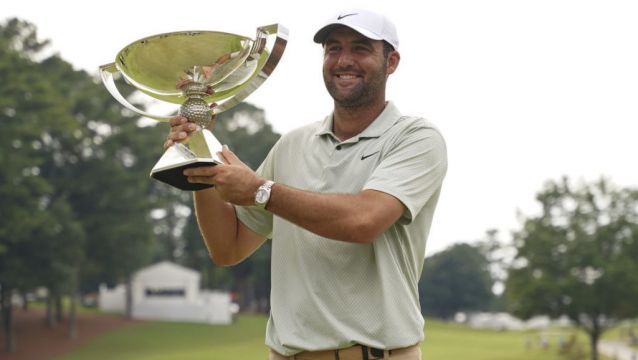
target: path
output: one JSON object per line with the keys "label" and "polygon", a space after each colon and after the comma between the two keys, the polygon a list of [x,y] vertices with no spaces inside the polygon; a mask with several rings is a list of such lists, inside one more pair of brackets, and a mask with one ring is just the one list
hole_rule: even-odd
{"label": "path", "polygon": [[12,354],[6,353],[4,348],[5,334],[0,330],[0,360],[46,360],[51,359],[73,350],[86,343],[97,336],[124,326],[129,326],[138,322],[125,319],[120,316],[116,316],[96,314],[78,314],[78,335],[76,339],[68,339],[68,323],[64,321],[51,330],[45,326],[45,314],[43,310],[33,309],[26,311],[14,309],[14,328],[16,352]]}
{"label": "path", "polygon": [[606,341],[601,341],[598,345],[599,352],[604,355],[613,359],[618,360],[638,360],[638,350],[630,347],[625,343],[621,341],[614,341],[604,340]]}

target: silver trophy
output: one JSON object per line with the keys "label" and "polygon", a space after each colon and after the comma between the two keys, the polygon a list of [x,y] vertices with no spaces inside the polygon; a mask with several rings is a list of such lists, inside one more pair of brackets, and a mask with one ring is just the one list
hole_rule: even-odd
{"label": "silver trophy", "polygon": [[198,125],[201,130],[194,132],[187,142],[176,144],[167,149],[151,171],[151,177],[183,190],[200,190],[213,185],[189,183],[183,173],[186,168],[211,165],[222,163],[217,154],[223,147],[208,128],[213,116],[231,108],[242,101],[265,81],[279,62],[287,43],[288,32],[283,26],[275,24],[258,28],[255,39],[228,33],[208,31],[193,31],[166,33],[148,37],[134,42],[125,47],[117,54],[115,62],[100,66],[100,72],[103,83],[112,95],[125,107],[142,116],[160,121],[167,121],[177,114],[165,116],[150,114],[137,108],[126,100],[115,85],[114,76],[121,74],[127,82],[140,91],[158,100],[180,105],[177,112]]}

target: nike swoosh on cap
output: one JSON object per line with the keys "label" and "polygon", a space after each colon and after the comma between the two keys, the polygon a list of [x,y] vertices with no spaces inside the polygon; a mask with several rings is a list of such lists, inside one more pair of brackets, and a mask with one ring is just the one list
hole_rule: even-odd
{"label": "nike swoosh on cap", "polygon": [[340,20],[344,18],[349,16],[358,15],[358,13],[350,13],[352,14],[339,15],[337,18],[337,20]]}

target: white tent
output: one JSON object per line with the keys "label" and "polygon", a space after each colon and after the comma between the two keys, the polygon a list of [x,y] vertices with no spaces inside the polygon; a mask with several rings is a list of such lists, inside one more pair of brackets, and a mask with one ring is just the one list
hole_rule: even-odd
{"label": "white tent", "polygon": [[[231,324],[232,316],[238,309],[237,305],[231,302],[230,294],[223,292],[200,290],[199,285],[201,275],[195,271],[168,261],[164,261],[139,270],[133,275],[131,288],[133,318],[142,319],[200,322],[215,324]],[[121,284],[110,290],[103,284],[99,292],[99,305],[101,310],[112,312],[125,312],[125,287]]]}

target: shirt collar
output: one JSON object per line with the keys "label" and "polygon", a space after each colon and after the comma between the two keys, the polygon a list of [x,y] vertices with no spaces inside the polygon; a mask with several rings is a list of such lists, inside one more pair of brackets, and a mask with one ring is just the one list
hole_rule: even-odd
{"label": "shirt collar", "polygon": [[[384,109],[372,123],[362,132],[352,139],[356,141],[361,138],[372,138],[379,137],[396,123],[401,116],[401,113],[392,101],[388,101]],[[320,136],[325,135],[329,135],[336,139],[336,137],[332,130],[333,117],[334,113],[330,113],[321,123],[315,135]]]}

